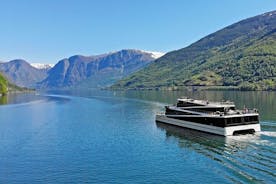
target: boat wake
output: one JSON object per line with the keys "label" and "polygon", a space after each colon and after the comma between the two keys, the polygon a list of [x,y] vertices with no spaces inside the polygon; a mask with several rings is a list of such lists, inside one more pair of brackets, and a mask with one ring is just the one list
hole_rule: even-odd
{"label": "boat wake", "polygon": [[265,126],[276,127],[276,122],[267,121],[263,121],[262,120],[261,125]]}
{"label": "boat wake", "polygon": [[185,150],[193,150],[199,154],[204,156],[212,160],[214,165],[216,165],[216,169],[213,167],[209,168],[222,175],[231,182],[238,183],[242,182],[247,183],[262,183],[262,178],[266,178],[269,181],[273,181],[276,177],[275,173],[271,171],[275,170],[275,140],[276,132],[263,131],[255,134],[249,134],[243,135],[222,137],[222,136],[213,135],[188,129],[176,127],[158,122],[157,127],[166,132],[166,137],[169,138],[173,136],[178,140],[178,145]]}
{"label": "boat wake", "polygon": [[275,137],[276,139],[276,132],[270,131],[261,131],[260,134],[263,135],[271,137]]}

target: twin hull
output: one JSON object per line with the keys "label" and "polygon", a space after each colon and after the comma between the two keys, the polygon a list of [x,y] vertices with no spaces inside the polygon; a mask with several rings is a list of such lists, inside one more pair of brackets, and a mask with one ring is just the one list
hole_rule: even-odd
{"label": "twin hull", "polygon": [[201,131],[215,134],[225,136],[229,136],[233,135],[237,132],[244,131],[248,131],[259,132],[260,130],[260,124],[252,124],[235,126],[225,127],[219,127],[208,125],[201,124],[188,121],[181,120],[170,118],[163,114],[159,114],[157,115],[156,116],[156,121],[164,123],[182,127],[193,129]]}

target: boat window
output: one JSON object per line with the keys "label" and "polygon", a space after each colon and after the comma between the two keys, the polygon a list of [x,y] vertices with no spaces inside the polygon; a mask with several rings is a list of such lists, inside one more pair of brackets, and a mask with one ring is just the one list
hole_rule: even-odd
{"label": "boat window", "polygon": [[250,122],[250,121],[249,117],[244,117],[244,121],[246,122]]}
{"label": "boat window", "polygon": [[257,116],[253,116],[253,121],[258,121],[258,117]]}
{"label": "boat window", "polygon": [[240,123],[241,122],[241,118],[239,117],[235,117],[234,119],[233,117],[233,122],[236,123]]}
{"label": "boat window", "polygon": [[231,124],[232,123],[232,119],[230,118],[228,119],[227,120],[227,124]]}

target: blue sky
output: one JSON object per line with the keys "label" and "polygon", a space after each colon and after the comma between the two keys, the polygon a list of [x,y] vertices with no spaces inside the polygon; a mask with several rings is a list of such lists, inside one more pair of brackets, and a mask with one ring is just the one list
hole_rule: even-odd
{"label": "blue sky", "polygon": [[17,58],[21,58],[31,62],[54,63],[63,58],[77,54],[88,55],[94,55],[129,48],[166,52],[182,48],[192,43],[205,36],[237,21],[269,11],[276,10],[276,0],[178,0],[16,0],[0,0],[1,5],[0,16],[0,61],[6,61]]}

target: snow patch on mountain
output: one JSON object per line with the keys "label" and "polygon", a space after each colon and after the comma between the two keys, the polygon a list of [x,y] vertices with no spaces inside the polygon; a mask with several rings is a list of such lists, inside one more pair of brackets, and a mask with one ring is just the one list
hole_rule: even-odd
{"label": "snow patch on mountain", "polygon": [[49,69],[53,67],[54,65],[55,64],[50,64],[36,63],[31,63],[31,67],[32,66],[38,69]]}
{"label": "snow patch on mountain", "polygon": [[151,54],[151,56],[155,59],[157,59],[163,56],[164,54],[165,56],[165,53],[153,51],[149,51],[141,50],[142,52]]}

